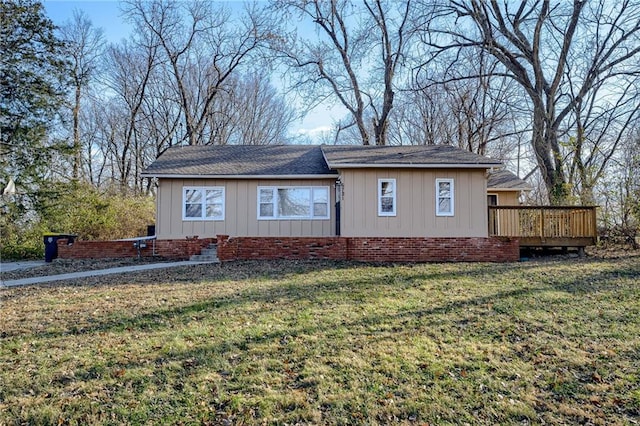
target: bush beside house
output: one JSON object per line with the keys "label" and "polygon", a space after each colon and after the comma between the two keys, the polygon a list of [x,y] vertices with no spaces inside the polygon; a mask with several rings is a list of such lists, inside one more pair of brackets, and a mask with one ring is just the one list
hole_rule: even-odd
{"label": "bush beside house", "polygon": [[0,255],[2,259],[17,259],[42,258],[44,253],[43,234],[49,232],[76,234],[79,240],[109,240],[146,235],[146,226],[155,222],[155,198],[146,195],[126,194],[113,190],[99,190],[87,184],[77,183],[60,184],[53,184],[49,190],[49,196],[42,198],[35,205],[23,206],[20,199],[9,200],[6,204],[6,214],[3,213],[0,224]]}

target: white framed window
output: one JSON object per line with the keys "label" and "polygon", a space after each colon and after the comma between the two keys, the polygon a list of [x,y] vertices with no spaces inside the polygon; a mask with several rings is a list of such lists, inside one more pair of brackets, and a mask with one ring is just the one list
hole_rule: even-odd
{"label": "white framed window", "polygon": [[454,179],[436,179],[436,201],[436,216],[454,216]]}
{"label": "white framed window", "polygon": [[258,187],[258,220],[284,219],[329,219],[329,187],[310,187],[289,186],[285,187]]}
{"label": "white framed window", "polygon": [[378,216],[396,216],[396,179],[378,179]]}
{"label": "white framed window", "polygon": [[183,220],[224,220],[225,216],[225,187],[194,187],[188,186],[183,188],[183,201],[182,205],[183,209]]}

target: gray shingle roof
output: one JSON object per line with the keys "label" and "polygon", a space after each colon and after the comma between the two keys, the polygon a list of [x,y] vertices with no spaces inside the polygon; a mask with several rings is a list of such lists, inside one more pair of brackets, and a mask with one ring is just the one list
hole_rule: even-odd
{"label": "gray shingle roof", "polygon": [[187,176],[192,177],[241,176],[295,176],[336,175],[337,172],[330,170],[324,160],[320,146],[282,145],[235,145],[209,146],[190,146],[170,148],[145,170],[142,175],[146,177],[176,177]]}
{"label": "gray shingle roof", "polygon": [[489,168],[501,165],[499,161],[446,145],[388,146],[357,146],[279,145],[231,145],[217,146],[196,146],[174,147],[166,151],[142,173],[142,177],[281,177],[285,176],[300,177],[316,177],[320,175],[337,175],[337,169],[344,168],[387,167],[427,168],[447,167]]}
{"label": "gray shingle roof", "polygon": [[423,145],[401,146],[357,146],[323,146],[323,151],[330,168],[392,167],[404,167],[433,168],[446,166],[461,167],[481,167],[488,168],[502,165],[499,161],[472,153],[449,145]]}
{"label": "gray shingle roof", "polygon": [[493,170],[489,172],[487,184],[488,189],[528,190],[532,189],[527,182],[521,179],[516,175],[505,169]]}

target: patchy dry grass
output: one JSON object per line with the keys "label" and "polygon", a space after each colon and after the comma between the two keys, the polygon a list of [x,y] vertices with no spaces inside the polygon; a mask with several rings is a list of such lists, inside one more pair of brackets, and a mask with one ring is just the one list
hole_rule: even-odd
{"label": "patchy dry grass", "polygon": [[0,424],[382,424],[541,424],[632,424],[640,420],[640,258],[627,257],[618,259],[508,264],[439,264],[376,266],[347,263],[306,262],[240,263],[187,267],[159,273],[92,278],[75,284],[0,289]]}

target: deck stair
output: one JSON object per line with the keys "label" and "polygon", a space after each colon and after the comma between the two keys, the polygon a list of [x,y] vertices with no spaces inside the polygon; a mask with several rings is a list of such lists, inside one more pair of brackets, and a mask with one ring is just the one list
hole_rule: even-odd
{"label": "deck stair", "polygon": [[217,244],[211,244],[206,248],[202,249],[200,254],[193,255],[190,257],[190,261],[220,263],[220,261],[217,256]]}

